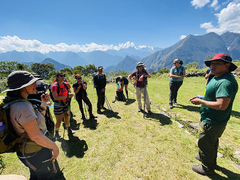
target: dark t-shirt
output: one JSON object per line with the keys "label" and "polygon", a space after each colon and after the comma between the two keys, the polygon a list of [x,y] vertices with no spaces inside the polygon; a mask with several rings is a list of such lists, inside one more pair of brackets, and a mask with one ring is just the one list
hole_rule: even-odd
{"label": "dark t-shirt", "polygon": [[[81,87],[76,95],[76,98],[79,98],[84,99],[87,95],[86,89],[85,91],[83,88],[84,87]],[[75,87],[77,89],[79,85],[76,80],[73,85],[73,87]],[[87,85],[87,84],[85,80],[81,80],[81,82]]]}

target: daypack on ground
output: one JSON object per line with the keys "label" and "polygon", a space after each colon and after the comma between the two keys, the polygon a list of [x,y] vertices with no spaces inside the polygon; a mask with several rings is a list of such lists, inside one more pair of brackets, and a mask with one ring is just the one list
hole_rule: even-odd
{"label": "daypack on ground", "polygon": [[[3,123],[4,123],[6,127],[4,131],[4,135],[1,139],[0,137],[0,154],[4,153],[15,152],[19,150],[21,143],[22,145],[25,139],[23,138],[25,137],[18,137],[14,129],[10,120],[9,105],[16,102],[21,101],[27,102],[30,103],[30,102],[22,100],[18,100],[12,101],[6,104],[4,102],[3,100],[0,100],[0,118]],[[5,105],[5,108],[4,106]]]}

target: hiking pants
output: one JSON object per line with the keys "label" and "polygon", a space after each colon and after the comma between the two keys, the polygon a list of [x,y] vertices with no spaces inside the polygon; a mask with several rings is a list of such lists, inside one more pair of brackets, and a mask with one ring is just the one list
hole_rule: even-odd
{"label": "hiking pants", "polygon": [[85,102],[88,107],[89,117],[92,115],[92,105],[88,97],[86,95],[83,99],[78,97],[77,99],[78,105],[79,103],[79,108],[81,112],[83,117],[85,117],[85,116],[82,104],[82,99],[84,102],[84,104]]}
{"label": "hiking pants", "polygon": [[141,109],[142,109],[141,94],[143,94],[144,98],[144,103],[146,106],[147,110],[148,110],[152,109],[150,107],[150,102],[148,94],[146,87],[143,88],[135,87],[136,91],[136,96],[138,104],[138,108]]}
{"label": "hiking pants", "polygon": [[199,124],[200,129],[199,130],[199,141],[198,139],[199,154],[203,167],[207,169],[208,170],[214,170],[216,166],[217,154],[219,142],[219,139],[223,133],[226,127],[226,125],[210,125],[203,121],[202,120]]}
{"label": "hiking pants", "polygon": [[105,91],[103,92],[101,92],[101,89],[96,89],[97,95],[98,96],[97,109],[98,111],[101,110],[102,107],[104,107],[105,99]]}
{"label": "hiking pants", "polygon": [[[25,166],[29,168],[30,172],[30,180],[51,180],[53,176],[53,166],[52,161],[49,161],[45,162],[43,161],[49,160],[52,156],[51,152],[50,150],[46,148],[43,148],[38,151],[33,153],[25,153],[25,156],[24,158],[23,155],[20,151],[18,152],[17,153],[17,154],[19,158]],[[25,157],[27,158],[28,162],[36,168],[35,172],[28,164]]]}
{"label": "hiking pants", "polygon": [[177,103],[177,94],[179,89],[183,82],[184,81],[170,81],[169,84],[170,89],[169,100],[169,105],[172,105],[173,101],[175,103]]}

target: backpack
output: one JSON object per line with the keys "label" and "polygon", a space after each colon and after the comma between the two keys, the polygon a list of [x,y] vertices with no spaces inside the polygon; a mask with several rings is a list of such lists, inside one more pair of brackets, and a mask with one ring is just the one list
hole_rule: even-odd
{"label": "backpack", "polygon": [[125,94],[124,96],[123,91],[118,92],[120,91],[116,91],[116,94],[115,99],[117,99],[119,101],[125,101]]}
{"label": "backpack", "polygon": [[[148,84],[147,77],[142,78],[144,79],[144,85],[147,86]],[[144,68],[142,71],[143,76],[145,73],[146,75],[146,70]],[[135,75],[135,77],[139,78],[138,77],[138,72],[136,70]]]}
{"label": "backpack", "polygon": [[[51,90],[51,86],[53,85],[49,86],[50,96],[51,100],[54,102],[58,102],[58,100],[55,100],[53,96]],[[59,94],[60,90],[59,84],[57,83],[54,84],[57,86],[57,94]],[[70,89],[67,87],[67,85],[64,81],[63,83],[66,89]],[[61,102],[63,102],[62,99]]]}
{"label": "backpack", "polygon": [[18,137],[14,129],[10,120],[10,118],[9,105],[14,103],[16,102],[23,101],[28,103],[31,104],[29,101],[25,100],[18,99],[18,100],[11,101],[5,104],[4,100],[0,100],[0,119],[6,127],[5,128],[3,137],[0,138],[0,154],[5,153],[15,152],[19,150],[21,145],[24,143],[25,138],[25,134],[24,134],[20,137]]}

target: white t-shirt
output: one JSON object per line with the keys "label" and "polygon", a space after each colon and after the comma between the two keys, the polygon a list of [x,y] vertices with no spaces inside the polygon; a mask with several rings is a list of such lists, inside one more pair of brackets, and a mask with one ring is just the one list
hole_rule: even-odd
{"label": "white t-shirt", "polygon": [[35,111],[32,105],[26,102],[17,102],[10,105],[10,119],[14,128],[16,132],[19,137],[25,133],[25,131],[23,127],[22,126],[35,119],[36,119],[38,125],[41,132],[42,132],[48,129],[47,128],[45,122],[45,118],[42,114],[42,113],[37,110]]}

